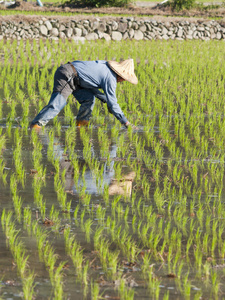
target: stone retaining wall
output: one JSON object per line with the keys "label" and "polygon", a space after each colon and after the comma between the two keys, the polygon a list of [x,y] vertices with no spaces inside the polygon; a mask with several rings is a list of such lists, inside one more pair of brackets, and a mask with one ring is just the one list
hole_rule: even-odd
{"label": "stone retaining wall", "polygon": [[71,39],[78,41],[102,39],[119,41],[125,39],[143,40],[162,39],[166,40],[171,39],[183,40],[186,39],[195,39],[208,40],[212,39],[221,40],[225,39],[225,24],[215,21],[192,21],[192,22],[185,20],[165,22],[158,21],[151,19],[138,19],[132,17],[120,18],[99,18],[76,20],[76,17],[67,20],[62,21],[62,20],[55,18],[42,18],[38,20],[20,21],[14,20],[0,21],[0,39],[33,39],[46,38],[55,40],[62,39]]}

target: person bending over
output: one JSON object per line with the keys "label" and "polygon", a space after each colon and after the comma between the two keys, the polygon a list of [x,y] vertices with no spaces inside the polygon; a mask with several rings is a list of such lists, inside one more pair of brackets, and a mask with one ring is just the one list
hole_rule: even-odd
{"label": "person bending over", "polygon": [[[121,62],[111,61],[105,61],[101,60],[97,61],[73,61],[60,66],[56,71],[54,77],[54,85],[52,94],[49,102],[38,114],[31,123],[30,128],[40,128],[44,126],[62,110],[66,104],[67,98],[71,93],[77,99],[80,105],[76,120],[76,126],[86,125],[87,126],[92,113],[95,102],[95,97],[107,104],[108,109],[121,123],[127,127],[131,125],[125,116],[117,102],[116,91],[117,82],[128,81],[133,84],[137,84],[138,80],[134,72],[134,66],[133,59],[128,59]],[[103,89],[104,93],[100,92],[99,89]]]}

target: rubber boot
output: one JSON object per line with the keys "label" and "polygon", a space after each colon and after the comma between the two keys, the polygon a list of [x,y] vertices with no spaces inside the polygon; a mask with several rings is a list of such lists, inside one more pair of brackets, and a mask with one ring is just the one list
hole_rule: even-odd
{"label": "rubber boot", "polygon": [[30,129],[33,129],[37,131],[41,130],[42,127],[40,125],[36,124],[31,124],[30,127]]}
{"label": "rubber boot", "polygon": [[85,120],[76,120],[76,126],[80,127],[81,126],[88,126],[89,121]]}

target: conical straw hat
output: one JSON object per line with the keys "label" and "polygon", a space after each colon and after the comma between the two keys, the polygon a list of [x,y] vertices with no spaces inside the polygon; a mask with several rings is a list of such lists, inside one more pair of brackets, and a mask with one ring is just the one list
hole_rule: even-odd
{"label": "conical straw hat", "polygon": [[108,64],[109,66],[114,72],[127,81],[131,82],[133,84],[137,84],[138,82],[138,80],[134,72],[134,64],[133,59],[128,59],[119,63],[115,61],[108,61]]}

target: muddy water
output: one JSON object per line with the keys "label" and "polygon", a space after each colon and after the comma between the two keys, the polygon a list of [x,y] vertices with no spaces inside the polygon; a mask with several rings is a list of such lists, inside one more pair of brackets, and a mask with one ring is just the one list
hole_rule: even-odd
{"label": "muddy water", "polygon": [[[93,245],[93,237],[101,222],[95,212],[100,204],[104,208],[105,214],[102,220],[106,222],[107,218],[111,216],[111,209],[109,204],[107,205],[103,199],[102,193],[104,185],[110,185],[115,176],[114,164],[122,158],[117,157],[117,150],[119,146],[116,141],[112,141],[109,151],[111,161],[109,165],[102,159],[97,137],[97,128],[94,128],[92,133],[93,145],[92,149],[94,157],[99,159],[100,165],[104,167],[104,181],[101,188],[97,185],[93,173],[86,165],[86,171],[79,178],[78,184],[81,188],[85,178],[86,189],[85,193],[91,195],[90,205],[80,205],[76,220],[73,213],[80,202],[80,196],[74,181],[74,171],[68,158],[69,154],[64,155],[66,126],[62,126],[60,137],[55,137],[54,144],[54,158],[60,161],[62,170],[66,168],[64,187],[67,194],[67,200],[71,201],[71,209],[69,213],[62,210],[57,198],[57,194],[54,187],[54,177],[55,171],[47,156],[49,141],[49,133],[51,127],[47,128],[44,132],[39,134],[39,141],[43,144],[42,155],[42,163],[46,170],[46,181],[41,191],[46,204],[46,217],[49,217],[52,207],[59,212],[58,225],[45,225],[41,216],[40,209],[34,201],[34,191],[32,185],[34,178],[32,156],[33,147],[31,143],[31,131],[29,130],[23,134],[22,145],[22,159],[26,174],[25,186],[18,185],[18,192],[23,201],[23,208],[30,207],[32,214],[32,220],[38,224],[48,235],[48,239],[58,255],[58,264],[65,260],[64,277],[64,299],[91,299],[91,282],[95,281],[99,283],[100,294],[106,299],[119,299],[118,290],[120,282],[116,280],[107,280],[107,275],[103,269]],[[29,256],[29,267],[36,274],[35,283],[36,299],[54,299],[53,290],[49,277],[48,269],[39,258],[36,238],[30,234],[22,222],[15,221],[21,239]],[[4,299],[23,299],[23,292],[22,281],[17,272],[17,267],[10,251],[6,244],[7,240],[1,226],[0,228],[0,296]],[[126,278],[127,289],[135,292],[134,299],[151,299],[151,294],[147,286],[148,279],[143,276],[141,259],[135,263],[128,260],[125,255],[120,255],[118,270],[120,277]],[[0,213],[4,209],[14,211],[12,196],[10,192],[10,177],[15,171],[13,160],[13,152],[15,148],[14,133],[17,128],[15,124],[9,133],[4,125],[2,134],[7,135],[6,147],[3,153],[5,169],[8,173],[6,186],[0,180]],[[75,235],[83,250],[84,259],[89,260],[90,264],[88,275],[88,284],[86,288],[78,279],[78,275],[69,256],[66,253],[63,232],[69,225],[71,234]],[[168,291],[171,299],[184,299],[181,291],[179,279],[167,275],[170,271],[166,262],[150,259],[150,266],[154,268],[154,272],[159,280],[160,298],[161,300]],[[207,294],[207,290],[199,278],[196,278],[196,268],[190,264],[182,269],[183,275],[187,272],[192,279],[191,292],[194,298],[198,293]],[[79,160],[79,164],[81,171],[85,164],[82,142],[77,137],[75,151]],[[91,217],[92,221],[91,232],[91,242],[87,241],[86,236],[81,224],[86,222]],[[131,204],[127,220],[128,231],[138,243],[138,236],[132,233],[132,223],[133,217]],[[122,167],[124,177],[133,171],[124,163]],[[82,223],[81,214],[84,209],[93,213],[91,214],[85,213]],[[128,203],[122,199],[121,204],[124,212]],[[165,161],[170,158],[165,149],[163,160]],[[117,247],[113,242],[110,246],[111,251],[115,251]],[[223,276],[223,268],[218,268],[218,276]],[[144,199],[143,206],[149,206],[149,199]],[[140,129],[136,134],[142,135],[144,130]],[[136,197],[142,197],[141,192],[137,191]],[[149,149],[149,154],[154,157],[154,153]],[[103,233],[107,238],[107,227]],[[219,260],[218,264],[223,265],[223,260]],[[158,135],[158,128],[155,128],[155,134]],[[124,228],[124,223],[121,218],[121,226]],[[133,180],[132,189],[136,186]],[[124,134],[123,129],[120,134]],[[114,196],[110,196],[111,201]],[[120,225],[119,219],[117,225]]]}
{"label": "muddy water", "polygon": [[[71,217],[69,218],[67,213],[61,212],[61,208],[57,200],[57,194],[54,188],[54,168],[47,159],[48,139],[48,131],[44,134],[40,134],[39,138],[43,146],[42,153],[43,156],[42,163],[46,168],[47,172],[46,177],[46,183],[42,189],[42,193],[46,202],[46,216],[49,216],[52,207],[59,211],[59,221],[60,225],[55,230],[54,226],[43,226],[40,213],[40,209],[34,202],[33,189],[32,185],[33,177],[31,170],[33,169],[32,154],[33,147],[30,141],[30,131],[24,134],[22,142],[22,158],[24,167],[26,171],[26,179],[24,188],[18,184],[19,188],[19,194],[23,201],[23,208],[30,207],[32,211],[32,219],[37,221],[49,235],[49,239],[56,252],[59,257],[59,261],[63,261],[67,262],[68,266],[64,271],[65,279],[64,284],[65,298],[70,299],[82,299],[90,297],[90,285],[85,289],[83,285],[77,281],[77,274],[70,259],[65,252],[65,245],[63,235],[63,228],[68,225],[71,226],[71,232],[75,234],[81,246],[84,250],[84,258],[93,260],[96,255],[91,254],[94,246],[87,242],[84,233],[79,226],[79,215],[75,226],[73,218],[73,213],[79,202],[79,195],[73,180],[73,170],[70,165],[63,160],[64,144],[66,126],[62,131],[61,137],[54,140],[54,154],[56,159],[59,158],[62,163],[62,168],[67,168],[65,184],[65,191],[68,191],[68,200],[72,200],[71,211]],[[6,245],[6,239],[3,231],[1,227],[0,234],[0,275],[1,281],[0,290],[0,294],[3,299],[23,299],[23,294],[22,281],[20,277],[17,273],[17,267],[10,251]],[[47,270],[43,262],[39,261],[36,239],[28,234],[22,223],[16,222],[17,228],[20,232],[20,237],[26,248],[29,259],[29,265],[36,275],[35,282],[36,299],[53,299],[52,287]],[[13,161],[13,151],[15,147],[14,138],[14,131],[18,128],[14,124],[9,134],[5,125],[2,125],[3,130],[2,134],[7,136],[6,147],[3,154],[5,165],[5,171],[8,173],[6,186],[0,181],[1,194],[0,199],[1,213],[3,208],[7,210],[14,210],[10,188],[10,177],[13,173],[15,169]],[[90,170],[87,170],[84,175],[87,188],[86,193],[90,193],[92,196],[90,207],[104,202]],[[105,282],[103,290],[107,289],[107,295],[115,296],[117,293],[115,289],[116,285],[111,282]],[[90,279],[97,280],[105,275],[101,268],[90,270]],[[85,162],[82,155],[82,143],[76,145],[76,151],[80,161],[80,167],[84,166]],[[104,184],[109,184],[114,175],[112,163],[104,179]],[[111,157],[116,159],[116,143],[111,148]],[[131,269],[125,266],[124,273],[134,273]],[[96,217],[92,229],[94,232],[98,224]],[[95,155],[100,155],[100,149],[96,148]],[[145,289],[140,290],[141,294],[145,295]],[[79,185],[82,185],[82,178],[79,178]],[[89,217],[85,216],[84,222]],[[137,267],[136,273],[140,270]]]}

